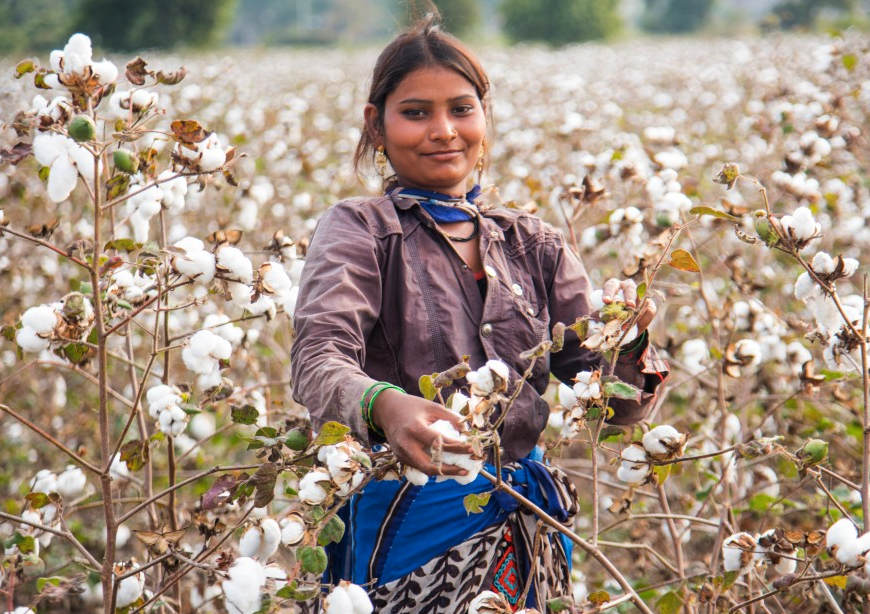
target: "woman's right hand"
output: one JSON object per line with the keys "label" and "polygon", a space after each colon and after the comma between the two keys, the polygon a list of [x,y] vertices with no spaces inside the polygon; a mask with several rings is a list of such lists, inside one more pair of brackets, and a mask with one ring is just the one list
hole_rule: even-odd
{"label": "woman's right hand", "polygon": [[372,418],[376,425],[384,431],[386,438],[398,460],[429,475],[442,475],[449,476],[466,475],[467,471],[453,465],[441,464],[440,468],[434,463],[429,451],[441,438],[443,451],[461,454],[472,454],[473,450],[470,445],[454,440],[445,438],[429,427],[438,420],[448,420],[460,432],[465,430],[465,425],[461,423],[458,415],[435,403],[424,399],[389,389],[377,396],[372,411]]}

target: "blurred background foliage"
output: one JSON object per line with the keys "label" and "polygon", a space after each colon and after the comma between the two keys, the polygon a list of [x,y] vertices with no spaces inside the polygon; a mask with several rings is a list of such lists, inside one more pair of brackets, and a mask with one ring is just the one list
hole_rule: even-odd
{"label": "blurred background foliage", "polygon": [[[73,31],[87,32],[98,47],[108,52],[160,48],[212,48],[220,46],[355,45],[382,41],[407,22],[410,12],[407,0],[177,0],[1,0],[0,5],[0,55],[45,51],[61,47]],[[447,28],[464,38],[487,42],[539,41],[555,46],[577,42],[640,34],[666,35],[695,33],[726,34],[769,31],[776,29],[817,29],[854,26],[867,28],[870,23],[870,0],[433,0],[441,11]]]}

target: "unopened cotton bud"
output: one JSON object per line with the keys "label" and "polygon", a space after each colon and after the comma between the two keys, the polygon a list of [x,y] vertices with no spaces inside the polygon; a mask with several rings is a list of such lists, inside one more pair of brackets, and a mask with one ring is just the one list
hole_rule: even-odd
{"label": "unopened cotton bud", "polygon": [[96,126],[94,121],[89,115],[81,114],[74,117],[70,122],[68,126],[68,133],[76,142],[86,142],[91,141],[95,138],[96,132]]}

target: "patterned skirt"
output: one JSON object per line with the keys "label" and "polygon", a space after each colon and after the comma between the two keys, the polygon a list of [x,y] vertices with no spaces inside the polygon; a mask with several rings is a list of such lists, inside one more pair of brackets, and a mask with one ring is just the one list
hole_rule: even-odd
{"label": "patterned skirt", "polygon": [[[544,610],[547,599],[571,593],[571,543],[505,494],[495,492],[481,514],[467,514],[462,503],[465,495],[492,491],[492,485],[482,478],[464,487],[452,481],[438,483],[433,480],[421,488],[402,482],[373,483],[341,511],[348,528],[344,540],[330,551],[330,566],[326,580],[333,583],[345,578],[367,587],[376,613],[384,614],[466,612],[472,599],[486,589],[501,593],[515,610],[520,604]],[[576,513],[577,494],[569,479],[559,470],[526,459],[502,468],[504,480],[569,528]]]}

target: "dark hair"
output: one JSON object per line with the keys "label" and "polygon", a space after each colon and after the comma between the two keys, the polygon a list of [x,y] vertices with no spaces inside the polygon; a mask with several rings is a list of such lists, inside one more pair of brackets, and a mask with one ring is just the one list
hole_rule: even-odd
{"label": "dark hair", "polygon": [[[378,129],[382,130],[386,99],[410,73],[422,68],[443,67],[457,72],[473,85],[485,111],[489,115],[489,99],[490,85],[488,77],[476,56],[458,39],[441,29],[439,16],[435,13],[428,13],[395,38],[381,53],[376,62],[372,76],[368,100],[377,110]],[[374,141],[366,125],[357,146],[354,158],[354,168],[359,172],[365,158],[373,159],[375,154]]]}

